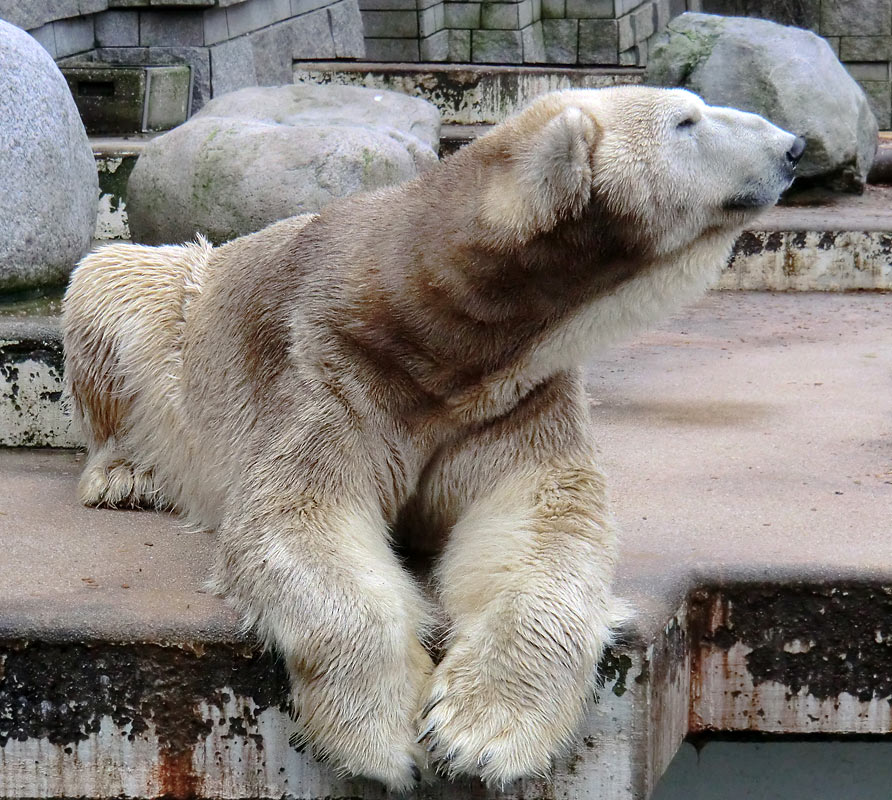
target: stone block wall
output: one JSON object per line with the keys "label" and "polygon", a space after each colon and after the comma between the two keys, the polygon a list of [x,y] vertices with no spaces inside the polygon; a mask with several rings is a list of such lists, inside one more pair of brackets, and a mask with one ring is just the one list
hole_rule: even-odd
{"label": "stone block wall", "polygon": [[703,12],[729,15],[758,17],[811,30],[826,39],[855,80],[860,84],[868,97],[881,129],[892,129],[892,74],[889,67],[892,62],[892,0],[701,0]]}
{"label": "stone block wall", "polygon": [[29,31],[60,64],[88,61],[123,64],[154,64],[187,63],[193,68],[193,111],[199,108],[212,97],[244,86],[291,84],[293,60],[349,58],[365,57],[362,21],[357,0],[55,0],[51,3],[32,0],[0,0],[0,18]]}
{"label": "stone block wall", "polygon": [[359,0],[364,22],[368,59],[384,61],[444,61],[464,63],[642,66],[646,63],[649,44],[671,17],[696,6],[699,0]]}

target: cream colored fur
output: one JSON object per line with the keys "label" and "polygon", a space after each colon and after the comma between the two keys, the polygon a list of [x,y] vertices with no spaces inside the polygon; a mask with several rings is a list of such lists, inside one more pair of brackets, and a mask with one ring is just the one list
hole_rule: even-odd
{"label": "cream colored fur", "polygon": [[[528,774],[543,774],[574,733],[621,606],[611,595],[615,540],[578,366],[588,353],[695,298],[716,276],[739,229],[790,184],[792,136],[753,115],[709,107],[688,92],[629,88],[550,94],[422,177],[400,187],[336,202],[316,217],[294,218],[215,249],[204,242],[174,247],[109,246],[85,258],[72,277],[64,312],[67,383],[89,445],[80,496],[87,505],[172,507],[219,537],[212,584],[290,667],[294,704],[307,741],[339,771],[373,777],[402,791],[430,767],[480,776],[495,786]],[[394,551],[400,546],[434,553],[436,596],[429,599]]]}

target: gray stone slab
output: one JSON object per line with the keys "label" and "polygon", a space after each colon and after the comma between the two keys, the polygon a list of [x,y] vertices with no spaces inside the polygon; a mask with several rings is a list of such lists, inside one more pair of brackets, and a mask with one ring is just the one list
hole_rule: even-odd
{"label": "gray stone slab", "polygon": [[203,15],[204,44],[208,45],[215,44],[230,38],[228,26],[227,15],[226,9],[218,8],[206,10]]}
{"label": "gray stone slab", "polygon": [[522,37],[520,31],[512,30],[478,30],[472,32],[472,62],[477,63],[495,63],[518,64],[523,62],[523,50]]}
{"label": "gray stone slab", "polygon": [[362,17],[359,10],[357,0],[339,0],[341,1],[327,7],[327,11],[330,23],[332,36],[335,46],[335,53],[338,58],[346,58],[359,59],[365,57],[365,49]]}
{"label": "gray stone slab", "polygon": [[79,12],[78,0],[54,0],[38,2],[34,0],[0,0],[0,18],[12,24],[25,30],[29,30],[53,21],[77,16]]}
{"label": "gray stone slab", "polygon": [[450,30],[449,43],[448,60],[453,63],[461,63],[465,64],[471,61],[471,30]]}
{"label": "gray stone slab", "polygon": [[605,65],[618,63],[618,23],[614,20],[579,20],[579,35],[578,60],[580,64],[592,64]]}
{"label": "gray stone slab", "polygon": [[566,0],[566,17],[571,18],[614,18],[614,13],[613,0]]}
{"label": "gray stone slab", "polygon": [[139,46],[139,19],[138,12],[131,10],[110,10],[95,16],[95,35],[97,47],[130,46]]}
{"label": "gray stone slab", "polygon": [[[324,8],[310,13],[302,15],[288,23],[291,34],[291,48],[290,53],[291,59],[311,59],[332,58],[336,57],[336,50],[328,14]],[[292,82],[290,78],[286,83]]]}
{"label": "gray stone slab", "polygon": [[55,59],[57,54],[55,42],[55,36],[53,23],[48,23],[27,32]]}
{"label": "gray stone slab", "polygon": [[[419,37],[423,39],[429,37],[445,28],[445,14],[444,3],[441,2],[417,12],[419,33]],[[441,58],[434,60],[444,60]],[[444,47],[443,52],[446,52]]]}
{"label": "gray stone slab", "polygon": [[546,60],[550,63],[559,64],[577,64],[577,51],[579,35],[579,27],[580,21],[575,19],[544,19],[542,23],[543,36]]}
{"label": "gray stone slab", "polygon": [[201,15],[192,12],[143,10],[139,12],[139,44],[144,47],[190,47],[204,45],[204,27]]}
{"label": "gray stone slab", "polygon": [[291,6],[292,16],[298,16],[331,5],[332,0],[291,0]]}
{"label": "gray stone slab", "polygon": [[418,15],[416,10],[406,11],[365,11],[362,16],[363,20],[365,35],[370,38],[412,38],[418,36]]}
{"label": "gray stone slab", "polygon": [[420,47],[417,39],[367,38],[364,44],[367,58],[377,61],[386,62],[416,62],[420,60]]}
{"label": "gray stone slab", "polygon": [[566,0],[542,0],[541,11],[542,19],[563,19],[566,15]]}
{"label": "gray stone slab", "polygon": [[53,24],[56,53],[55,57],[60,58],[89,51],[95,47],[94,21],[92,17],[57,20]]}
{"label": "gray stone slab", "polygon": [[532,23],[521,30],[523,49],[523,61],[527,64],[540,64],[546,62],[543,32],[541,22]]}
{"label": "gray stone slab", "polygon": [[480,27],[481,13],[481,8],[482,4],[478,2],[445,2],[445,23],[448,28],[453,29],[475,29]]}
{"label": "gray stone slab", "polygon": [[248,0],[246,2],[231,6],[226,11],[230,37],[234,38],[288,18],[291,14],[290,0]]}
{"label": "gray stone slab", "polygon": [[633,19],[631,14],[627,14],[617,20],[618,30],[618,49],[623,52],[634,46],[636,40]]}
{"label": "gray stone slab", "polygon": [[291,22],[283,22],[265,28],[248,35],[253,53],[254,70],[258,86],[278,86],[292,82],[293,60],[293,35]]}
{"label": "gray stone slab", "polygon": [[79,14],[91,14],[100,12],[106,10],[108,7],[108,0],[78,0],[78,10]]}
{"label": "gray stone slab", "polygon": [[847,62],[853,61],[858,62],[866,62],[888,60],[892,57],[892,36],[844,36],[839,39],[838,55],[841,60]]}
{"label": "gray stone slab", "polygon": [[241,37],[230,41],[217,44],[209,48],[211,75],[211,91],[213,97],[238,89],[257,85],[257,77],[254,66],[253,49],[247,37]]}
{"label": "gray stone slab", "polygon": [[841,37],[823,37],[834,54],[838,59],[840,56],[840,49]]}
{"label": "gray stone slab", "polygon": [[514,30],[519,29],[519,3],[513,2],[504,3],[500,2],[483,2],[481,9],[481,29]]}
{"label": "gray stone slab", "polygon": [[632,13],[632,23],[634,28],[636,43],[642,42],[652,35],[655,30],[655,6],[651,3],[647,3]]}
{"label": "gray stone slab", "polygon": [[417,10],[416,0],[359,0],[359,6],[361,11],[372,10]]}
{"label": "gray stone slab", "polygon": [[820,31],[824,35],[853,36],[892,35],[892,0],[822,0],[821,7]]}
{"label": "gray stone slab", "polygon": [[886,130],[892,128],[892,114],[890,114],[890,92],[892,92],[892,84],[887,80],[876,81],[872,80],[859,80],[858,82],[867,97],[868,102],[880,128]]}
{"label": "gray stone slab", "polygon": [[658,32],[663,30],[673,16],[671,8],[670,0],[655,0],[654,5],[654,21],[655,27]]}
{"label": "gray stone slab", "polygon": [[845,66],[852,77],[860,81],[864,80],[871,81],[888,81],[890,78],[890,66],[888,62],[846,62]]}
{"label": "gray stone slab", "polygon": [[449,60],[449,45],[450,31],[443,29],[420,41],[420,57],[422,61],[431,62],[441,62]]}

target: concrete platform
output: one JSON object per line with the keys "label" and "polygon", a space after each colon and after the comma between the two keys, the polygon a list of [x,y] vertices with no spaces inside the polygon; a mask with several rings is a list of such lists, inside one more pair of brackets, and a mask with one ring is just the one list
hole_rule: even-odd
{"label": "concrete platform", "polygon": [[[646,799],[686,735],[707,731],[790,734],[888,734],[892,725],[892,296],[880,294],[787,294],[716,293],[666,325],[592,361],[586,372],[622,538],[618,588],[638,613],[602,666],[603,684],[571,751],[559,760],[549,781],[530,780],[494,793],[472,781],[423,787],[416,798]],[[79,455],[71,451],[4,450],[0,460],[0,797],[209,797],[384,798],[380,786],[341,779],[287,743],[293,727],[284,707],[285,682],[281,667],[240,634],[231,611],[201,588],[214,537],[185,530],[165,514],[86,510],[77,505],[74,494]]]}

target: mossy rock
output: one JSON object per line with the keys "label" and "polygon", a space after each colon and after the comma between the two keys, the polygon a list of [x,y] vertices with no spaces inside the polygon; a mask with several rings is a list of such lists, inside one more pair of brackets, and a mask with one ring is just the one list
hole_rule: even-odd
{"label": "mossy rock", "polygon": [[127,204],[130,227],[134,240],[150,244],[174,243],[192,239],[199,233],[217,243],[255,231],[277,220],[299,214],[316,212],[336,198],[403,182],[436,163],[439,132],[439,112],[427,102],[399,94],[354,87],[297,85],[271,88],[244,89],[213,100],[189,122],[152,141],[139,158],[128,183]]}

